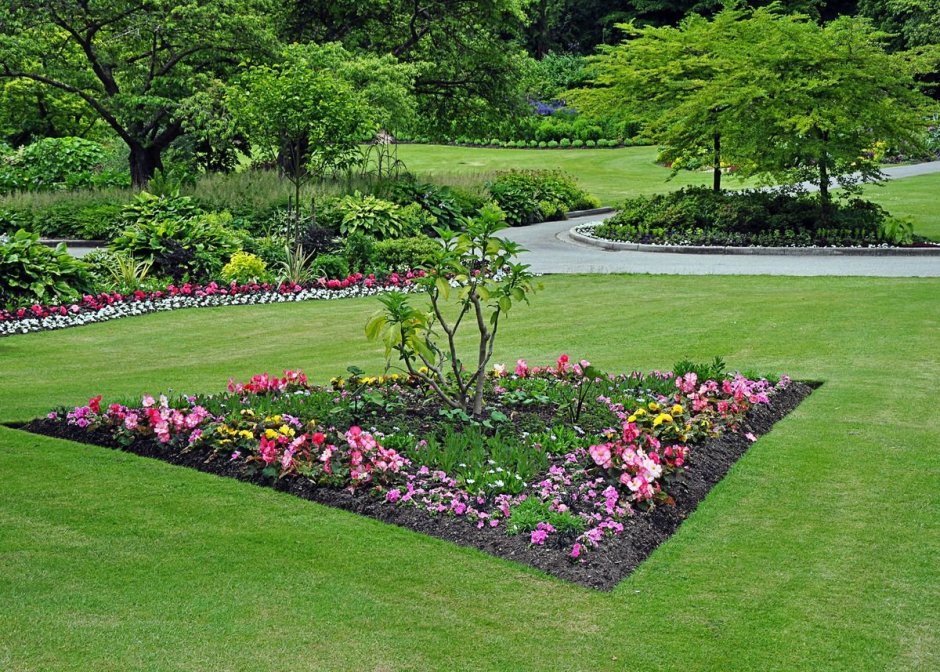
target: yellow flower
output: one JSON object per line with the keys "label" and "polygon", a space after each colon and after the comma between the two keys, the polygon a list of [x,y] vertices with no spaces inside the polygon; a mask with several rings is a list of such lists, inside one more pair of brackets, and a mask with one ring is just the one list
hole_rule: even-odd
{"label": "yellow flower", "polygon": [[641,416],[645,416],[646,414],[646,410],[642,408],[640,408],[635,411],[634,415],[639,417]]}
{"label": "yellow flower", "polygon": [[637,418],[637,416],[635,415],[630,415],[627,420],[629,423],[633,423],[636,422]]}
{"label": "yellow flower", "polygon": [[659,426],[667,422],[671,423],[673,419],[671,415],[665,413],[661,413],[654,419],[653,424],[654,427]]}
{"label": "yellow flower", "polygon": [[265,437],[269,439],[273,439],[277,438],[278,434],[274,429],[269,428],[265,430]]}
{"label": "yellow flower", "polygon": [[252,439],[255,437],[254,436],[253,432],[246,430],[242,430],[238,432],[238,436],[242,438],[248,439]]}
{"label": "yellow flower", "polygon": [[656,402],[649,402],[648,406],[649,410],[653,411],[657,411],[661,408],[660,405]]}
{"label": "yellow flower", "polygon": [[295,434],[295,429],[291,428],[286,425],[281,425],[278,430],[280,434],[281,434],[293,437]]}
{"label": "yellow flower", "polygon": [[678,404],[676,404],[671,408],[671,413],[673,416],[680,415],[682,414],[684,410],[682,406]]}

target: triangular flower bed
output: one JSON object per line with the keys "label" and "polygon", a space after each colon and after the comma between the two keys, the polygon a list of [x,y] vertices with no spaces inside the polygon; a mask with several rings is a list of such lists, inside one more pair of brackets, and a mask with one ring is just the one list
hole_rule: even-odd
{"label": "triangular flower bed", "polygon": [[408,376],[353,376],[324,387],[312,386],[301,372],[285,372],[284,377],[257,376],[247,383],[231,382],[225,394],[148,398],[130,404],[95,397],[85,405],[56,411],[23,427],[30,432],[109,447],[276,489],[530,565],[561,578],[598,589],[610,590],[667,539],[749,446],[811,393],[811,387],[785,378],[773,382],[723,374],[722,367],[681,367],[674,373],[602,375],[586,362],[571,364],[563,355],[554,366],[538,368],[519,361],[514,372],[498,365],[487,381],[488,410],[481,418],[469,419],[462,412],[440,408],[435,397]]}

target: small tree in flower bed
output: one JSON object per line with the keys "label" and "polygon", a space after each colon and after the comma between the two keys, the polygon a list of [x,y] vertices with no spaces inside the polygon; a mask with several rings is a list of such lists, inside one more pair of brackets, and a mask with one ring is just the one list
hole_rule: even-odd
{"label": "small tree in flower bed", "polygon": [[[465,232],[437,229],[444,244],[429,265],[427,275],[420,280],[429,304],[424,309],[413,305],[407,295],[395,291],[379,298],[385,308],[368,321],[365,332],[371,340],[383,339],[388,360],[394,351],[409,373],[429,386],[448,407],[476,416],[483,413],[485,377],[501,321],[516,303],[527,301],[536,288],[528,266],[514,261],[523,248],[514,242],[495,235],[507,227],[504,214],[496,206],[485,206],[479,216],[468,223]],[[471,358],[458,355],[457,335],[468,321],[476,328],[476,348]],[[447,303],[456,303],[456,318],[445,317]]]}

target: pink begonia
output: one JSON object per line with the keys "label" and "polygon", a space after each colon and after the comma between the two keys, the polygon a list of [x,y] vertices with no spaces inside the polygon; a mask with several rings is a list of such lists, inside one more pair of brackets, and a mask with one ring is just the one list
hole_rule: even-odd
{"label": "pink begonia", "polygon": [[580,557],[582,548],[580,543],[575,543],[571,550],[570,557],[576,559]]}
{"label": "pink begonia", "polygon": [[530,537],[530,543],[533,545],[543,545],[546,539],[548,534],[545,530],[539,529],[532,531]]}
{"label": "pink begonia", "polygon": [[524,378],[528,375],[529,371],[528,365],[524,359],[519,359],[516,366],[515,370],[515,374],[520,377]]}

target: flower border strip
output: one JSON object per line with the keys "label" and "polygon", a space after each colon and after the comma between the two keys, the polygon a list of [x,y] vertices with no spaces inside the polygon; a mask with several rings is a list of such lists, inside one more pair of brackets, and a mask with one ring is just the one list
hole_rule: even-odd
{"label": "flower border strip", "polygon": [[380,280],[371,275],[354,274],[343,280],[321,280],[305,285],[282,284],[220,285],[214,282],[204,285],[185,284],[180,286],[170,285],[164,291],[148,292],[137,291],[131,294],[107,293],[96,295],[85,295],[80,302],[67,305],[36,305],[11,311],[0,309],[0,337],[74,327],[128,317],[187,308],[200,308],[322,300],[373,296],[390,290],[411,291],[415,286],[414,279],[423,277],[424,271],[416,271],[403,274],[393,274]]}

